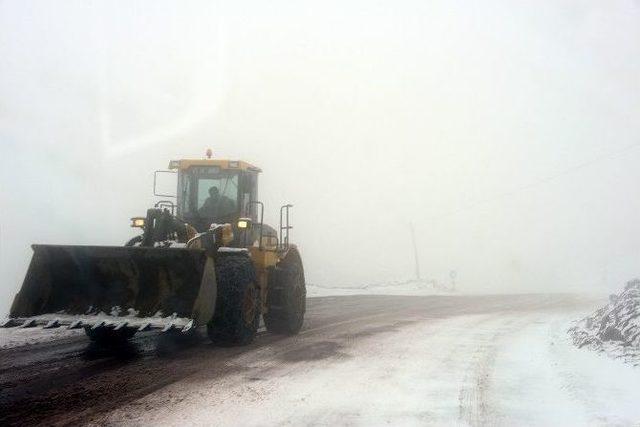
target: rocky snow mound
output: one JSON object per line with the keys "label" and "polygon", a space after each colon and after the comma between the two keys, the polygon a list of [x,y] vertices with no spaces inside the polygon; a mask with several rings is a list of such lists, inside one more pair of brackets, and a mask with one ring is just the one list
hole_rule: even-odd
{"label": "rocky snow mound", "polygon": [[585,347],[599,352],[603,352],[614,358],[619,358],[636,366],[640,366],[640,280],[636,279],[627,283],[623,292],[618,295],[611,295],[609,304],[601,308],[589,316],[579,321],[568,331],[575,345],[581,348]]}

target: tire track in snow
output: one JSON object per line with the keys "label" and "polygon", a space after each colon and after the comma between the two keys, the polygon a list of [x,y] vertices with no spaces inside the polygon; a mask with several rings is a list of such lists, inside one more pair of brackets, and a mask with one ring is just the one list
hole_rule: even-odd
{"label": "tire track in snow", "polygon": [[504,344],[510,337],[515,335],[532,322],[531,318],[526,316],[510,317],[507,313],[503,319],[495,318],[490,319],[493,323],[500,322],[497,328],[493,327],[487,328],[487,334],[483,336],[471,359],[459,393],[459,420],[471,426],[477,426],[496,425],[499,415],[488,400],[488,393],[491,383],[492,375],[496,368],[495,364],[498,353],[506,348]]}

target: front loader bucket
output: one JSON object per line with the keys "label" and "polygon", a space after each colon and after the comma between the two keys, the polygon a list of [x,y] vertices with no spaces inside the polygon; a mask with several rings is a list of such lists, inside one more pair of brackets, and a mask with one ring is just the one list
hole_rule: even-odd
{"label": "front loader bucket", "polygon": [[159,328],[164,330],[177,329],[187,330],[205,324],[212,318],[215,306],[216,290],[214,261],[201,249],[130,247],[33,245],[34,254],[22,287],[14,300],[6,326],[26,326],[44,325],[49,328],[67,324],[70,328],[89,327],[136,328],[140,330]]}

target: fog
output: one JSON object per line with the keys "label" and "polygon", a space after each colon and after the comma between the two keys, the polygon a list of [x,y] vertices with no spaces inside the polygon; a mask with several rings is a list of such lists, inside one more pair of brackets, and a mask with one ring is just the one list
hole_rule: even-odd
{"label": "fog", "polygon": [[448,1],[258,2],[85,2],[2,1],[0,12],[0,312],[6,311],[25,274],[33,243],[121,244],[135,234],[128,221],[152,205],[153,170],[166,168],[170,159],[203,157],[209,147],[216,157],[246,160],[261,167],[260,196],[265,203],[267,221],[277,226],[279,205],[292,202],[293,239],[302,249],[308,283],[346,286],[406,279],[415,275],[409,223],[415,227],[422,277],[447,282],[453,269],[461,292],[614,291],[626,280],[639,275],[640,233],[638,186],[640,175],[640,3],[631,1],[460,2]]}

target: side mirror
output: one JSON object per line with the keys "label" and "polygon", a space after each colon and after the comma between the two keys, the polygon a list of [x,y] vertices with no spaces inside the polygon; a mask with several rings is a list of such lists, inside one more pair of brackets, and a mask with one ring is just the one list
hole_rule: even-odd
{"label": "side mirror", "polygon": [[[177,175],[177,172],[174,171],[158,170],[154,172],[154,196],[176,198],[176,194],[160,194],[160,192],[164,190],[162,189],[168,186],[166,178],[159,178],[160,174],[168,174]],[[175,180],[171,179],[171,188],[176,189],[177,187],[175,183]],[[159,191],[158,187],[162,188]]]}

